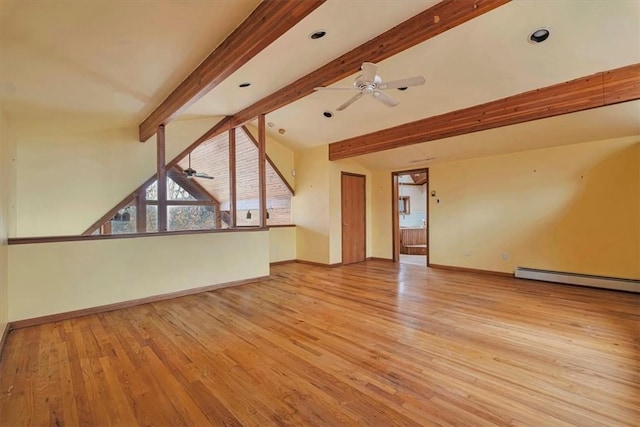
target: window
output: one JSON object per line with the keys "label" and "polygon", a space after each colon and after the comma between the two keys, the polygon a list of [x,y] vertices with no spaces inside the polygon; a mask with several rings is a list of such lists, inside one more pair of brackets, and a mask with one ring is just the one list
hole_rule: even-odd
{"label": "window", "polygon": [[410,197],[408,196],[400,196],[398,202],[398,209],[400,214],[410,214]]}
{"label": "window", "polygon": [[[215,229],[223,229],[233,227],[260,226],[259,175],[257,141],[246,127],[236,128],[235,173],[236,182],[235,203],[236,219],[232,218],[231,196],[230,191],[229,136],[226,132],[202,143],[178,161],[175,166],[167,170],[167,231]],[[114,216],[96,228],[89,229],[83,234],[115,234],[158,232],[158,207],[157,182],[150,179],[134,193],[111,211]],[[267,225],[282,225],[291,224],[291,198],[294,191],[268,156],[265,162]],[[184,171],[189,168],[211,176],[215,179],[187,177]],[[141,218],[137,216],[138,211],[145,213]]]}

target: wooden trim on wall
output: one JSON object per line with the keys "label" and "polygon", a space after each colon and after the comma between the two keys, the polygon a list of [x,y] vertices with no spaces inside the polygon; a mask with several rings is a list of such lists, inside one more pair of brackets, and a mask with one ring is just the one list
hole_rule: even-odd
{"label": "wooden trim on wall", "polygon": [[[267,162],[268,162],[279,177],[283,183],[289,190],[292,196],[295,196],[295,192],[289,183],[284,177],[284,176],[279,169],[271,159],[268,154],[265,154]],[[253,143],[258,148],[258,142],[246,126],[242,126],[242,130]]]}
{"label": "wooden trim on wall", "polygon": [[3,350],[9,333],[12,329],[11,323],[7,323],[4,328],[0,337],[0,361],[2,360]]}
{"label": "wooden trim on wall", "polygon": [[369,257],[365,260],[370,261],[388,262],[392,263],[396,262],[392,259],[379,257]]}
{"label": "wooden trim on wall", "polygon": [[629,66],[598,73],[558,84],[522,93],[494,101],[385,129],[336,142],[329,144],[329,157],[332,161],[435,140],[546,118],[567,114],[614,104],[640,99],[640,64],[634,64]]}
{"label": "wooden trim on wall", "polygon": [[256,55],[289,30],[310,13],[323,4],[325,0],[278,0],[278,1],[262,1],[253,11],[227,38],[214,49],[192,73],[186,77],[152,113],[139,125],[139,140],[143,142],[149,139],[156,131],[158,125],[167,123],[177,115],[206,94],[249,61]]}
{"label": "wooden trim on wall", "polygon": [[239,126],[251,120],[258,115],[270,113],[312,93],[315,87],[331,85],[359,71],[363,62],[379,62],[447,31],[509,2],[509,0],[476,0],[472,1],[444,0],[348,52],[307,75],[275,92],[237,113],[233,120],[234,126]]}
{"label": "wooden trim on wall", "polygon": [[212,285],[173,292],[111,304],[95,307],[77,310],[11,322],[11,329],[17,329],[66,320],[84,316],[97,314],[136,306],[146,304],[207,292],[219,289],[253,283],[267,279],[271,276],[263,276],[254,278],[228,282]]}
{"label": "wooden trim on wall", "polygon": [[295,262],[298,263],[315,266],[322,267],[332,268],[339,267],[343,265],[341,262],[339,263],[330,264],[326,263],[322,263],[311,261],[296,259]]}
{"label": "wooden trim on wall", "polygon": [[196,230],[169,231],[161,232],[137,233],[102,235],[83,235],[61,236],[30,237],[10,238],[7,240],[9,245],[71,242],[98,240],[105,240],[122,239],[146,237],[157,237],[196,234],[230,233],[239,232],[268,231],[268,227],[247,226],[249,227],[240,227],[233,229],[218,229]]}
{"label": "wooden trim on wall", "polygon": [[432,268],[458,272],[479,274],[486,275],[496,276],[500,277],[515,278],[513,273],[502,272],[487,270],[470,268],[454,266],[450,266],[437,264],[431,264],[427,267]]}
{"label": "wooden trim on wall", "polygon": [[295,263],[298,262],[294,259],[290,259],[292,260],[286,260],[274,262],[270,262],[270,267],[287,264]]}
{"label": "wooden trim on wall", "polygon": [[279,224],[277,225],[270,225],[266,228],[283,228],[292,227],[296,227],[296,224]]}

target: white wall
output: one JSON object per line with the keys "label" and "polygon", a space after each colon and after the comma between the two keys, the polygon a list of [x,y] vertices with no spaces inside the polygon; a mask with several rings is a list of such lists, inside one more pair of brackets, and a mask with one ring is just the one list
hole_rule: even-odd
{"label": "white wall", "polygon": [[231,232],[67,242],[10,245],[9,250],[9,322],[110,304],[217,284],[260,277],[269,275],[269,232],[265,231]]}

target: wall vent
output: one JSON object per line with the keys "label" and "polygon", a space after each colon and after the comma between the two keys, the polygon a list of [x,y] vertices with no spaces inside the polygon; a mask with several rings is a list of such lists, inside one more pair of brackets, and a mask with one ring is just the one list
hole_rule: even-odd
{"label": "wall vent", "polygon": [[543,270],[521,267],[517,267],[515,273],[515,277],[520,278],[551,282],[576,285],[626,291],[631,292],[640,293],[640,280],[629,279],[600,276],[562,272]]}

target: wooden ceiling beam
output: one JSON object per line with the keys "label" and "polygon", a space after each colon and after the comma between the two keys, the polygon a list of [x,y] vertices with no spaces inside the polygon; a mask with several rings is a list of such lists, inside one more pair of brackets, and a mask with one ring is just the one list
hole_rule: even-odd
{"label": "wooden ceiling beam", "polygon": [[161,124],[166,124],[177,115],[199,99],[228,77],[274,41],[290,29],[306,16],[322,4],[326,0],[264,0],[256,8],[190,75],[139,125],[139,141],[144,142],[156,133],[157,127]]}
{"label": "wooden ceiling beam", "polygon": [[329,160],[337,160],[464,134],[562,115],[624,102],[640,99],[640,63],[599,73],[475,106],[435,116],[336,142],[329,145]]}
{"label": "wooden ceiling beam", "polygon": [[287,105],[312,93],[315,87],[322,86],[328,86],[359,71],[363,62],[379,62],[425,41],[509,2],[511,0],[476,0],[472,1],[450,0],[445,0],[420,13],[330,62],[318,69],[279,90],[237,113],[232,123],[234,127],[240,126],[253,119],[260,114],[266,114]]}

